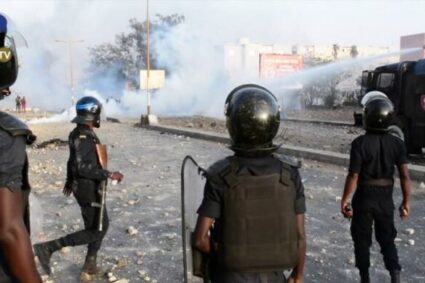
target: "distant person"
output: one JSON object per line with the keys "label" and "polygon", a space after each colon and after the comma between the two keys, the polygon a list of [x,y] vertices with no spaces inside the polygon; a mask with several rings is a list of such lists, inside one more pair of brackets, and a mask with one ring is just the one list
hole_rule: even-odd
{"label": "distant person", "polygon": [[[0,230],[0,283],[41,283],[42,281],[37,271],[33,252],[31,247],[30,232],[29,203],[30,186],[28,176],[28,157],[26,151],[26,145],[34,142],[35,138],[30,129],[21,121],[15,117],[4,112],[0,111]],[[11,27],[6,16],[0,14],[0,47],[2,51],[10,54],[7,58],[1,57],[0,64],[0,99],[10,95],[9,87],[15,82],[18,74],[18,65],[16,50],[12,40],[5,42],[6,37],[13,39],[13,34],[7,30],[17,30]]]}
{"label": "distant person", "polygon": [[84,229],[54,240],[34,245],[34,249],[41,265],[47,274],[51,274],[50,259],[53,253],[59,250],[63,247],[70,246],[87,245],[87,250],[85,262],[82,271],[82,276],[88,275],[89,276],[95,275],[98,271],[97,264],[97,254],[101,246],[104,237],[108,229],[109,221],[105,206],[103,207],[104,215],[102,221],[102,229],[99,229],[99,216],[101,208],[93,205],[100,203],[101,194],[98,194],[104,180],[111,179],[120,182],[124,176],[119,172],[113,172],[105,170],[101,165],[99,153],[97,149],[100,142],[93,129],[100,127],[101,104],[98,100],[89,96],[80,99],[76,105],[76,111],[77,115],[71,122],[78,124],[69,135],[69,144],[70,154],[67,166],[67,179],[63,191],[64,195],[69,196],[72,192],[80,207],[85,227]]}
{"label": "distant person", "polygon": [[271,92],[261,86],[249,84],[237,87],[228,96],[225,103],[226,124],[231,138],[231,148],[234,154],[216,162],[207,170],[204,197],[198,211],[198,217],[194,235],[194,244],[197,249],[210,256],[209,275],[212,283],[251,283],[257,282],[280,283],[286,282],[283,271],[292,268],[288,283],[302,283],[306,249],[306,241],[304,227],[305,200],[304,189],[298,170],[300,164],[276,152],[279,147],[272,142],[279,128],[280,120],[280,108],[277,100]]}
{"label": "distant person", "polygon": [[20,113],[21,111],[21,97],[18,95],[15,100],[16,110],[17,113]]}
{"label": "distant person", "polygon": [[21,108],[23,113],[26,113],[26,99],[24,95],[21,100]]}
{"label": "distant person", "polygon": [[[403,197],[402,203],[399,208],[399,215],[403,220],[410,215],[410,197],[411,185],[407,163],[407,156],[404,142],[399,138],[389,133],[389,127],[393,116],[394,108],[390,100],[382,95],[371,96],[365,104],[363,116],[366,133],[356,138],[351,144],[350,161],[341,204],[341,213],[346,217],[352,219],[351,226],[351,233],[354,244],[354,250],[356,262],[356,266],[359,270],[362,283],[369,283],[370,249],[372,242],[372,226],[374,225],[376,239],[380,246],[386,268],[390,274],[392,283],[399,283],[401,268],[395,243],[397,232],[394,223],[394,204],[393,200],[394,172],[397,166]],[[355,190],[351,208],[348,199]]]}

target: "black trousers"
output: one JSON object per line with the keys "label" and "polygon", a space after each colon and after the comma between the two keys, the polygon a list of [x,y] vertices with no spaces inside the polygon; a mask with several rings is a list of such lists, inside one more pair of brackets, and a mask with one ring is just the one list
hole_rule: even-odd
{"label": "black trousers", "polygon": [[399,263],[398,255],[394,240],[397,234],[397,231],[394,225],[394,211],[395,207],[392,197],[393,187],[361,187],[357,189],[352,202],[353,212],[353,216],[351,224],[351,233],[354,244],[354,248],[356,263],[356,267],[360,270],[365,270],[369,268],[370,264],[370,249],[372,242],[372,227],[374,224],[375,233],[375,237],[381,248],[381,252],[383,256],[386,269],[390,271],[393,270],[401,270]]}
{"label": "black trousers", "polygon": [[287,283],[286,279],[282,271],[276,272],[266,272],[262,273],[258,272],[237,272],[231,271],[227,269],[222,265],[223,261],[216,257],[211,258],[209,266],[209,276],[212,283]]}
{"label": "black trousers", "polygon": [[95,255],[102,245],[102,241],[105,236],[109,226],[109,221],[108,214],[105,206],[103,217],[103,227],[102,232],[98,230],[100,208],[90,206],[92,202],[98,202],[99,196],[97,189],[89,188],[84,188],[76,191],[74,195],[81,209],[81,215],[83,216],[84,224],[84,229],[67,235],[64,237],[60,238],[61,244],[64,246],[71,246],[88,245],[87,254],[90,255]]}
{"label": "black trousers", "polygon": [[249,273],[231,272],[227,272],[212,274],[211,279],[211,283],[283,283],[287,282],[282,272],[257,273]]}

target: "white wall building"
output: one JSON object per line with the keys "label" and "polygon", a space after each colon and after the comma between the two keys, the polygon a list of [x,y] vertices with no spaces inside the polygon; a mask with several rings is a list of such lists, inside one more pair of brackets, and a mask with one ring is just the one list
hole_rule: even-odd
{"label": "white wall building", "polygon": [[[333,45],[319,45],[275,44],[270,44],[252,43],[246,38],[242,38],[238,43],[232,44],[226,44],[224,47],[224,62],[227,70],[232,74],[241,74],[254,77],[258,77],[259,67],[259,58],[261,53],[294,54],[304,55],[305,61],[311,59],[325,61],[333,61],[335,58]],[[389,47],[363,46],[357,46],[356,45],[359,57],[365,57],[379,55],[383,55],[395,51]],[[337,53],[337,60],[344,59],[348,59],[352,57],[351,52],[353,46],[339,46]],[[388,58],[384,58],[383,63],[390,62],[394,62],[394,56]]]}
{"label": "white wall building", "polygon": [[402,53],[400,56],[400,61],[414,61],[425,58],[425,33],[422,33],[418,34],[408,35],[400,37],[400,49],[403,50],[410,50],[413,52],[406,53]]}

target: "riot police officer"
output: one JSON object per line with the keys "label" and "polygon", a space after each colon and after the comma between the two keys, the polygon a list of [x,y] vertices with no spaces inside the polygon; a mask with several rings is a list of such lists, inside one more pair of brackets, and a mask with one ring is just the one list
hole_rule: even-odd
{"label": "riot police officer", "polygon": [[[30,229],[29,216],[29,203],[28,198],[30,191],[30,186],[28,178],[28,160],[26,152],[26,144],[34,143],[35,137],[26,125],[15,117],[0,111],[0,230],[0,283],[20,282],[37,283],[42,282],[35,265],[29,234]],[[9,88],[15,81],[18,74],[18,65],[14,37],[10,32],[11,24],[8,18],[0,13],[0,67],[0,99],[11,94]]]}
{"label": "riot police officer", "polygon": [[[82,272],[89,275],[93,275],[97,273],[97,266],[96,262],[97,254],[108,228],[109,221],[105,207],[98,207],[100,200],[99,190],[102,182],[107,180],[107,178],[120,182],[123,178],[123,174],[119,172],[111,172],[101,167],[99,152],[96,149],[100,142],[93,129],[100,127],[100,116],[102,107],[99,101],[93,97],[87,96],[82,98],[77,102],[76,107],[77,116],[71,121],[77,125],[69,136],[69,141],[70,154],[67,166],[67,179],[62,193],[68,196],[72,193],[80,206],[85,228],[83,230],[75,232],[54,240],[34,245],[35,252],[44,270],[49,274],[51,273],[50,260],[52,253],[64,247],[68,246],[87,245],[87,252],[85,261]],[[99,215],[103,208],[103,216],[100,221]],[[101,223],[103,229],[99,229]]]}
{"label": "riot police officer", "polygon": [[[394,223],[394,204],[393,200],[394,168],[397,167],[403,196],[403,200],[399,210],[400,218],[407,218],[410,212],[410,181],[407,163],[406,149],[403,141],[398,137],[389,133],[389,129],[394,109],[391,101],[379,92],[370,94],[365,104],[363,116],[366,133],[356,138],[351,144],[350,161],[341,204],[341,212],[345,217],[352,218],[351,227],[351,233],[354,244],[354,249],[356,261],[356,266],[359,270],[362,283],[370,282],[369,274],[370,258],[369,250],[372,243],[372,227],[374,223],[376,239],[380,245],[386,268],[390,273],[392,283],[400,283],[400,266],[396,247],[394,241],[397,233]],[[349,203],[349,197],[355,189],[355,193],[352,200],[352,210]]]}
{"label": "riot police officer", "polygon": [[280,123],[280,109],[276,98],[269,90],[257,85],[250,84],[237,87],[228,95],[225,104],[226,125],[232,141],[231,148],[235,154],[214,163],[206,172],[207,179],[203,200],[198,210],[198,218],[194,234],[194,244],[197,249],[210,256],[209,275],[212,282],[228,283],[251,282],[285,282],[283,270],[291,268],[290,282],[303,282],[303,275],[306,246],[304,227],[305,197],[304,190],[298,170],[300,164],[275,152],[280,147],[273,144],[273,139],[277,133]]}

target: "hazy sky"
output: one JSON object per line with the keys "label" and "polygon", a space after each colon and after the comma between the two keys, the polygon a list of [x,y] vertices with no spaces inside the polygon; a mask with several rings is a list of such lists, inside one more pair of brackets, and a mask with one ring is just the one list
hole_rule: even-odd
{"label": "hazy sky", "polygon": [[[309,44],[347,44],[393,46],[398,46],[400,35],[425,32],[425,1],[393,1],[389,0],[373,1],[360,0],[352,1],[337,1],[333,0],[318,1],[232,0],[150,0],[150,9],[152,14],[159,13],[164,14],[177,13],[185,15],[187,23],[199,32],[206,32],[219,43],[221,41],[233,41],[242,36],[249,37],[252,41]],[[96,34],[96,28],[110,31],[110,36],[125,29],[130,17],[145,18],[146,1],[140,0],[1,0],[1,10],[13,18],[25,34],[30,33],[32,29],[42,29],[49,33],[48,29],[61,27],[64,33],[85,33],[84,29],[91,31],[92,41],[102,40],[108,36]],[[81,16],[92,16],[90,27],[86,21],[78,22]]]}
{"label": "hazy sky", "polygon": [[[192,108],[199,112],[206,108],[214,108],[217,113],[222,113],[223,96],[235,86],[233,82],[225,84],[221,59],[212,55],[214,47],[227,43],[237,42],[241,37],[247,37],[253,42],[263,43],[298,44],[324,44],[388,46],[398,48],[400,35],[425,32],[425,1],[393,1],[389,0],[375,1],[343,1],[329,0],[325,1],[229,0],[149,0],[151,17],[156,14],[168,15],[175,13],[185,15],[186,21],[165,40],[162,47],[158,47],[160,59],[167,62],[180,66],[180,70],[167,79],[166,86],[157,97],[160,101],[155,108],[163,107],[162,111],[166,113]],[[106,42],[112,42],[117,33],[127,32],[129,19],[134,18],[144,20],[146,16],[146,0],[0,0],[0,11],[11,17],[28,42],[29,49],[19,49],[21,68],[19,78],[14,87],[16,93],[21,92],[28,95],[36,106],[51,108],[67,107],[71,103],[69,85],[69,59],[68,50],[64,45],[54,41],[66,39],[80,39],[85,41],[74,45],[73,57],[74,73],[76,84],[81,86],[89,59],[87,47]],[[81,90],[76,97],[84,95]],[[210,107],[215,103],[217,107]]]}

